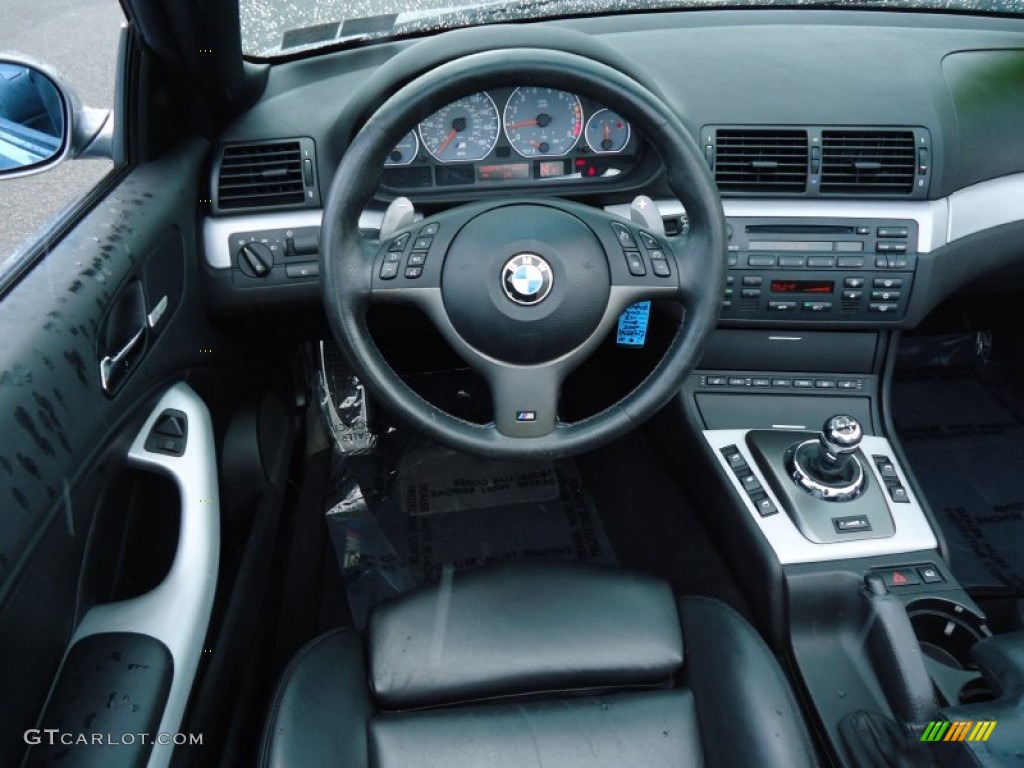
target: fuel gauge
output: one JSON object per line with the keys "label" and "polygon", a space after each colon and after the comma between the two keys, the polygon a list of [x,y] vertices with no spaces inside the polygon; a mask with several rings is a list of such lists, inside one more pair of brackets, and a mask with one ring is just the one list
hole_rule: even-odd
{"label": "fuel gauge", "polygon": [[586,143],[593,152],[600,154],[611,154],[621,152],[629,142],[631,131],[630,123],[608,108],[603,108],[592,115],[588,121],[585,130]]}
{"label": "fuel gauge", "polygon": [[409,131],[401,140],[388,154],[383,165],[391,167],[408,165],[415,159],[419,149],[419,141],[416,135],[415,131]]}

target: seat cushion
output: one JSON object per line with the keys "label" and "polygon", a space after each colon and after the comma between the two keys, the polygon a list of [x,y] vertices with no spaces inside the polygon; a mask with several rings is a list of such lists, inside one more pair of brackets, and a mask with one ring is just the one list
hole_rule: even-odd
{"label": "seat cushion", "polygon": [[493,567],[458,574],[382,605],[372,614],[369,626],[370,680],[376,706],[389,711],[555,691],[668,685],[683,662],[683,646],[675,600],[667,583],[649,576],[610,568],[564,563],[537,563]]}
{"label": "seat cushion", "polygon": [[[486,768],[644,766],[728,766],[732,768],[807,768],[816,764],[816,757],[788,683],[771,651],[746,621],[722,603],[702,598],[662,599],[669,589],[650,578],[609,569],[534,566],[498,569],[457,577],[454,584],[422,589],[377,612],[368,641],[376,656],[367,671],[362,639],[353,632],[333,632],[308,644],[290,665],[275,696],[264,737],[261,764],[266,768],[416,768],[430,766]],[[666,617],[680,622],[687,641],[686,665],[677,673],[683,654],[678,623],[665,628]],[[371,683],[392,693],[378,698],[393,705],[386,709],[370,699]],[[672,684],[661,691],[641,688],[661,682]],[[445,704],[428,710],[424,702]],[[513,606],[510,618],[501,607]]]}
{"label": "seat cushion", "polygon": [[648,768],[697,768],[704,765],[693,695],[685,690],[633,691],[594,697],[568,697],[553,701],[529,701],[517,704],[479,705],[376,716],[371,722],[369,732],[371,765],[377,768],[520,768],[526,766],[556,766],[560,768],[623,768],[629,766]]}

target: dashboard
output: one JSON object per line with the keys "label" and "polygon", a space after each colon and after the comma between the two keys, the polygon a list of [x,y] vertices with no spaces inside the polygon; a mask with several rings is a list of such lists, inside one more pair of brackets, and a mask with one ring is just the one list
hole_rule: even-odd
{"label": "dashboard", "polygon": [[553,183],[592,183],[610,179],[634,168],[640,143],[628,119],[582,95],[544,86],[521,86],[479,92],[448,104],[419,123],[392,150],[385,161],[383,183],[388,189],[403,190],[504,185],[549,186]]}
{"label": "dashboard", "polygon": [[[721,322],[724,327],[817,328],[912,328],[945,297],[984,276],[1024,273],[1024,79],[1006,74],[1024,72],[1024,19],[946,14],[819,10],[709,10],[603,16],[459,30],[417,40],[399,40],[269,66],[263,95],[217,139],[210,174],[212,204],[203,219],[203,243],[212,311],[236,314],[320,302],[317,268],[319,231],[324,201],[346,148],[385,94],[449,60],[505,46],[565,50],[596,59],[634,78],[672,107],[705,156],[719,189],[730,232],[729,280]],[[630,203],[638,194],[653,199],[667,222],[685,222],[686,212],[669,190],[658,152],[625,115],[615,115],[592,94],[568,92],[556,82],[515,86],[490,87],[436,110],[411,128],[384,159],[377,205],[367,209],[361,227],[377,228],[390,200],[406,196],[423,216],[448,206],[505,196],[563,196],[630,218]],[[293,190],[257,177],[258,205],[225,201],[221,182],[230,154],[282,153],[288,144],[300,164]],[[245,261],[242,245],[266,246],[262,267]]]}

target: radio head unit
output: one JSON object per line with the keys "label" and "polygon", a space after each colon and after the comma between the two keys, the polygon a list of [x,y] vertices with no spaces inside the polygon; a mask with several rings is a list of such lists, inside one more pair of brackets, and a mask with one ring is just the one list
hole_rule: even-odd
{"label": "radio head unit", "polygon": [[721,317],[726,320],[819,321],[858,323],[901,320],[905,315],[916,267],[918,227],[914,220],[848,219],[802,219],[729,218],[730,231],[727,281]]}

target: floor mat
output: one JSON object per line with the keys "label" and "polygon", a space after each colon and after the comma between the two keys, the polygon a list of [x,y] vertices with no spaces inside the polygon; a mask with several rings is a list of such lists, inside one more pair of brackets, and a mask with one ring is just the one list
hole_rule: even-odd
{"label": "floor mat", "polygon": [[970,367],[932,368],[899,371],[894,381],[892,403],[896,427],[911,466],[943,530],[949,547],[953,572],[964,586],[971,588],[994,587],[1024,593],[1024,414],[1010,385],[993,366],[981,363]]}
{"label": "floor mat", "polygon": [[459,570],[498,562],[559,559],[614,565],[615,559],[600,520],[572,461],[507,463],[476,458],[441,447],[419,443],[407,446],[384,438],[372,454],[337,457],[328,500],[327,521],[356,626],[363,627],[373,605],[420,584],[437,580],[445,568]]}

